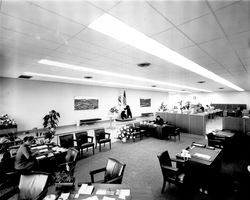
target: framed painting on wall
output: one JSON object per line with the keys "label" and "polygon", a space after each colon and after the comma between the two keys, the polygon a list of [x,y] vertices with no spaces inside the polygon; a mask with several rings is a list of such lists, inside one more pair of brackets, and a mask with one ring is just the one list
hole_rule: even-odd
{"label": "framed painting on wall", "polygon": [[91,110],[98,109],[98,99],[96,98],[86,97],[82,97],[78,96],[74,98],[74,110]]}
{"label": "framed painting on wall", "polygon": [[140,99],[140,107],[151,107],[151,99]]}

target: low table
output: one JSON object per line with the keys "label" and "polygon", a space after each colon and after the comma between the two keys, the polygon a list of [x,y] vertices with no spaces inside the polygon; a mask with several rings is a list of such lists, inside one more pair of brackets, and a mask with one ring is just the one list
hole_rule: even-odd
{"label": "low table", "polygon": [[100,118],[91,118],[89,119],[84,119],[80,120],[80,125],[87,124],[93,124],[98,121],[102,119]]}

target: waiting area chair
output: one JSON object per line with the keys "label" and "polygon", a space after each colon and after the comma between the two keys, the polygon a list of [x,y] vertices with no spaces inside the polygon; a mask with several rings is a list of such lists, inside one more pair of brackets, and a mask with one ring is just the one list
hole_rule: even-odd
{"label": "waiting area chair", "polygon": [[[122,182],[124,172],[126,164],[123,163],[113,158],[109,158],[105,167],[91,171],[89,172],[91,177],[91,182],[94,183],[98,183],[115,184],[121,184]],[[102,172],[103,174],[104,172],[104,177],[102,180],[96,181],[94,178],[95,175]]]}
{"label": "waiting area chair", "polygon": [[214,147],[222,149],[224,147],[226,140],[226,138],[224,137],[219,136],[212,134],[214,133],[210,133],[208,134],[207,135],[208,141],[208,145]]}
{"label": "waiting area chair", "polygon": [[20,179],[20,181],[18,187],[16,191],[13,191],[13,195],[10,199],[25,200],[29,199],[34,200],[39,200],[44,198],[45,197],[48,190],[48,185],[49,175],[48,173],[40,172],[29,172],[31,173],[27,173],[21,174]]}
{"label": "waiting area chair", "polygon": [[167,125],[163,128],[167,130],[167,134],[170,140],[173,136],[174,138],[176,142],[176,139],[177,135],[180,142],[180,128],[172,127]]}
{"label": "waiting area chair", "polygon": [[111,144],[110,133],[105,132],[105,129],[103,128],[98,128],[100,129],[96,129],[94,130],[95,134],[96,148],[98,143],[99,145],[99,150],[101,153],[101,146],[103,143],[105,147],[105,143],[109,143],[110,148],[111,150]]}
{"label": "waiting area chair", "polygon": [[59,136],[60,146],[69,149],[67,148],[74,147],[74,138],[73,134],[67,134]]}
{"label": "waiting area chair", "polygon": [[[173,183],[177,185],[182,185],[183,183],[185,174],[184,174],[182,169],[184,165],[185,161],[183,160],[170,158],[168,151],[165,151],[163,152],[157,156],[159,160],[160,165],[163,176],[163,184],[162,188],[161,193],[163,193],[166,185],[166,182],[171,183]],[[178,167],[173,167],[172,162],[175,162]]]}
{"label": "waiting area chair", "polygon": [[87,149],[88,152],[88,148],[91,148],[92,146],[93,154],[95,154],[94,147],[93,138],[92,136],[88,136],[88,133],[85,131],[81,132],[75,133],[77,145],[80,150],[81,158],[83,154],[83,149]]}

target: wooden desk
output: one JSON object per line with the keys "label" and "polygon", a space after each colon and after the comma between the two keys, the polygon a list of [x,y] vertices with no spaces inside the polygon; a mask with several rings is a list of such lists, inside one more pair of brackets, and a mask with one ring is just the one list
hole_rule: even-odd
{"label": "wooden desk", "polygon": [[[84,194],[80,194],[78,198],[75,198],[75,196],[78,192],[80,188],[81,187],[76,187],[75,189],[70,191],[70,195],[69,200],[79,199],[84,199],[90,197],[96,196],[99,199],[97,200],[102,200],[104,196],[116,199],[117,200],[121,200],[117,194],[116,195],[117,190],[126,189],[126,190],[130,190],[130,196],[126,196],[126,199],[124,200],[150,200],[154,199],[151,189],[151,188],[144,187],[132,188],[124,184],[93,184],[94,188],[93,193],[92,191],[91,195]],[[55,190],[55,186],[51,186],[49,190],[48,194],[57,194],[59,197],[60,195],[60,191],[57,191]],[[105,195],[101,194],[96,194],[96,192],[101,190],[105,192],[106,189],[106,193]]]}

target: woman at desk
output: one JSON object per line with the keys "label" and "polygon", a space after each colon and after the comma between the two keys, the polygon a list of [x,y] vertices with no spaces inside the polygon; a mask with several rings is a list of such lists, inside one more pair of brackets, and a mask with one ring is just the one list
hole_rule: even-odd
{"label": "woman at desk", "polygon": [[30,149],[30,145],[33,143],[34,139],[34,137],[32,136],[27,136],[23,139],[23,143],[19,148],[16,155],[15,160],[15,169],[21,171],[31,171],[37,168],[37,162],[35,157],[34,156],[39,153],[37,152],[32,153]]}

